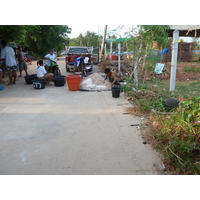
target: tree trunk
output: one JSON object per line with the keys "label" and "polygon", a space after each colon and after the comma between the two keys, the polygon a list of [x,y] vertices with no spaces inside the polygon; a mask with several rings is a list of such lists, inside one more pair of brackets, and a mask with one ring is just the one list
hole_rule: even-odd
{"label": "tree trunk", "polygon": [[134,77],[134,81],[136,89],[138,89],[139,85],[138,72],[138,67],[140,63],[142,56],[141,57],[137,56],[135,59],[134,64],[133,63],[134,69],[132,73],[131,72],[131,77],[135,76]]}
{"label": "tree trunk", "polygon": [[104,46],[106,37],[107,29],[107,25],[105,25],[104,34],[101,45],[100,53],[100,57],[98,58],[100,58],[99,62],[101,62],[103,60],[104,52]]}
{"label": "tree trunk", "polygon": [[138,57],[136,57],[136,59],[134,63],[134,80],[135,86],[138,90],[139,85],[138,78]]}

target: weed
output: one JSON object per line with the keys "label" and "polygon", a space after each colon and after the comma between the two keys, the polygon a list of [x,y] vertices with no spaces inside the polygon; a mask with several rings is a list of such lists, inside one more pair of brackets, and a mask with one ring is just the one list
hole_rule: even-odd
{"label": "weed", "polygon": [[186,67],[182,70],[185,72],[200,72],[200,68],[198,68],[194,66],[190,67]]}
{"label": "weed", "polygon": [[180,174],[200,174],[200,168],[199,164],[200,158],[200,137],[199,112],[200,96],[187,101],[182,102],[177,110],[171,114],[169,118],[159,118],[159,121],[162,120],[161,125],[162,123],[162,129],[154,129],[153,133],[155,137],[159,144],[158,146],[163,152],[166,158],[170,164],[169,170],[174,170]]}
{"label": "weed", "polygon": [[[157,80],[149,81],[137,90],[134,87],[133,79],[126,78],[128,83],[125,87],[125,92],[133,104],[133,108],[131,108],[131,113],[138,115],[146,115],[148,119],[150,126],[148,126],[149,132],[149,136],[155,148],[161,152],[165,158],[164,162],[166,169],[176,174],[200,174],[200,97],[196,97],[194,96],[200,92],[200,83],[198,82],[177,84],[177,88],[173,95],[168,91],[169,83],[170,82]],[[171,110],[165,106],[165,100],[169,97],[173,97],[180,101],[178,108]],[[157,112],[150,112],[154,110]]]}

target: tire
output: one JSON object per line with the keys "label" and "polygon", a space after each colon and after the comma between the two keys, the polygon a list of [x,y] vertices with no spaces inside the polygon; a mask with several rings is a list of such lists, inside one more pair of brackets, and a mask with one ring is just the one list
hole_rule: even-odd
{"label": "tire", "polygon": [[179,101],[171,97],[170,97],[166,99],[165,103],[168,107],[172,109],[178,107],[179,103]]}
{"label": "tire", "polygon": [[54,74],[59,74],[60,76],[61,72],[59,68],[57,68],[56,70],[55,68]]}

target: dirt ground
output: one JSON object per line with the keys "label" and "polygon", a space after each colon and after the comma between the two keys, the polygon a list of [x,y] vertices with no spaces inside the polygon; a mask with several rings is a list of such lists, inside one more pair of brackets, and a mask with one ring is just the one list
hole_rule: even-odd
{"label": "dirt ground", "polygon": [[[176,81],[183,82],[188,81],[186,82],[199,81],[200,79],[200,63],[194,62],[178,62],[177,67],[176,77]],[[122,61],[121,64],[121,69],[122,73],[127,73],[125,72],[131,73],[133,69],[132,64],[130,61]],[[113,62],[107,61],[105,61],[101,63],[98,65],[102,68],[102,72],[104,71],[103,69],[107,67],[118,70],[117,69],[117,61],[111,61]],[[163,64],[167,65],[166,66],[166,72],[158,78],[165,80],[170,80],[171,64],[171,62],[168,62]],[[155,75],[152,71],[152,70],[147,72],[146,77],[147,80],[151,80]],[[184,69],[186,68],[199,69],[199,72],[191,71],[190,73],[189,71],[185,72]],[[140,71],[142,70],[139,70],[139,79],[143,80],[144,76],[144,70]],[[140,69],[143,67],[141,65]]]}
{"label": "dirt ground", "polygon": [[[200,63],[192,62],[181,62],[177,64],[177,69],[176,80],[180,82],[189,81],[199,81],[200,79],[200,72],[183,72],[184,68],[196,68],[200,69]],[[168,72],[172,71],[170,70],[171,66],[171,63],[166,63],[166,68]]]}

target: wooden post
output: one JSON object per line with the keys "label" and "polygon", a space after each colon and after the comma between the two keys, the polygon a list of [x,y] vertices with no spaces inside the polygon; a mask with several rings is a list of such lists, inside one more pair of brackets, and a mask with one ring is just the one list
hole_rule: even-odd
{"label": "wooden post", "polygon": [[121,65],[120,61],[121,63],[121,56],[120,58],[121,50],[121,44],[119,42],[118,47],[118,72],[119,74],[121,69],[119,68],[121,68],[120,63]]}
{"label": "wooden post", "polygon": [[107,25],[105,25],[104,33],[101,45],[100,56],[100,60],[98,61],[102,61],[104,56],[104,46],[106,37],[107,29]]}

